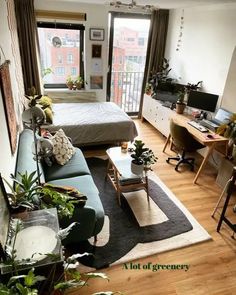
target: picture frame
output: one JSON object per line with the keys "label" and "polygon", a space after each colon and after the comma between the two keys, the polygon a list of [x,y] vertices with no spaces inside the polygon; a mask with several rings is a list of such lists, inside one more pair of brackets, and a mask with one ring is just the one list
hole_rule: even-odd
{"label": "picture frame", "polygon": [[6,118],[7,126],[9,137],[12,156],[15,152],[17,147],[17,142],[18,126],[15,113],[14,102],[11,84],[10,70],[9,69],[10,62],[11,61],[7,60],[1,65],[0,66],[0,90],[2,94],[3,102],[4,109]]}
{"label": "picture frame", "polygon": [[92,75],[94,76],[90,76],[90,89],[103,89],[103,76],[99,75]]}
{"label": "picture frame", "polygon": [[102,45],[100,44],[92,44],[92,58],[101,58],[102,56]]}
{"label": "picture frame", "polygon": [[90,40],[99,41],[104,41],[104,29],[92,28],[90,28]]}

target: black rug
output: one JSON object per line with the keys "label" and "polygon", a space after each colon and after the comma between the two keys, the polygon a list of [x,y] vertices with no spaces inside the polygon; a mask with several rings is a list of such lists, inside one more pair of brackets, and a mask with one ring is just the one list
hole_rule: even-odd
{"label": "black rug", "polygon": [[87,162],[94,180],[100,193],[100,197],[104,207],[105,213],[109,218],[110,224],[110,235],[108,243],[102,247],[94,246],[87,241],[73,247],[72,251],[81,253],[86,252],[93,253],[93,255],[80,260],[84,265],[93,267],[98,269],[108,266],[125,255],[134,247],[139,243],[148,243],[165,239],[190,231],[193,227],[186,217],[162,189],[153,181],[149,179],[149,195],[168,218],[168,220],[158,224],[140,227],[136,219],[125,198],[121,195],[121,208],[118,204],[116,192],[109,180],[105,180],[107,164],[107,161],[97,158],[88,158]]}

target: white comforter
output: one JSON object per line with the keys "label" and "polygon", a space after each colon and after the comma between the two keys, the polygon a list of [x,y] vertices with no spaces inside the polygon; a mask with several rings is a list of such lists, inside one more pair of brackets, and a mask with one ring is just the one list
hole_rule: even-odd
{"label": "white comforter", "polygon": [[54,114],[53,120],[53,124],[48,127],[49,130],[54,131],[62,128],[67,136],[71,137],[73,144],[78,146],[92,144],[109,142],[132,141],[137,135],[137,129],[132,119],[122,110],[115,104],[111,102],[93,102],[89,103],[60,103],[52,105]]}

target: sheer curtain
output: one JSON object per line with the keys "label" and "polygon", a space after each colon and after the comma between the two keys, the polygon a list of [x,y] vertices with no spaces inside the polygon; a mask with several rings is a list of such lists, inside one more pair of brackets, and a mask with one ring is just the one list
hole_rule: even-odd
{"label": "sheer curtain", "polygon": [[34,85],[37,94],[41,94],[40,79],[37,55],[38,57],[38,44],[37,25],[35,16],[34,5],[34,0],[15,0],[15,10],[18,32],[20,50],[22,67],[24,83],[25,93],[28,93],[28,90]]}
{"label": "sheer curtain", "polygon": [[147,50],[146,65],[145,63],[144,78],[142,88],[142,93],[141,100],[140,104],[139,117],[141,116],[143,101],[143,96],[145,89],[146,83],[150,73],[156,73],[159,69],[160,65],[162,65],[165,51],[166,40],[168,27],[169,14],[169,10],[163,10],[154,10],[152,11],[150,28],[149,33]]}

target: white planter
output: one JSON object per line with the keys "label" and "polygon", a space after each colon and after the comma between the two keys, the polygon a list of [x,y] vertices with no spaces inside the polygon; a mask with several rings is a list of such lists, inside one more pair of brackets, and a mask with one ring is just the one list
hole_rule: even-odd
{"label": "white planter", "polygon": [[143,174],[144,164],[138,165],[132,162],[131,163],[131,170],[133,174],[137,175],[141,175]]}

